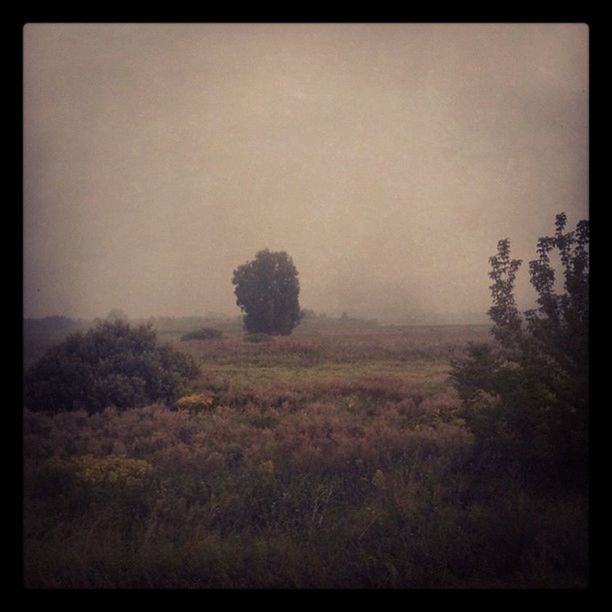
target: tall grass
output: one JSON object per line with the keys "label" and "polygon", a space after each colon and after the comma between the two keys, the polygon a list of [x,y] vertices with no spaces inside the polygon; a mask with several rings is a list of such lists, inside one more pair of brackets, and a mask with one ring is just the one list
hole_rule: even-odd
{"label": "tall grass", "polygon": [[475,461],[472,436],[463,423],[460,403],[446,380],[447,363],[438,350],[460,350],[463,341],[432,339],[403,362],[400,358],[419,344],[395,334],[368,334],[349,337],[294,337],[250,346],[237,337],[192,344],[204,371],[190,397],[172,407],[154,405],[120,412],[112,408],[90,416],[81,411],[56,415],[24,412],[24,583],[29,588],[408,588],[585,587],[588,568],[587,531],[588,499],[546,487],[530,488],[512,471],[491,474]]}

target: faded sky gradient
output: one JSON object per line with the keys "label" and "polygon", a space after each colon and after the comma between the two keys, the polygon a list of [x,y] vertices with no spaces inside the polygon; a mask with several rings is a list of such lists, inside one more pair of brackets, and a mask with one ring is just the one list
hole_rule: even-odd
{"label": "faded sky gradient", "polygon": [[29,24],[24,31],[24,316],[62,315],[91,318],[121,307],[130,316],[239,314],[231,282],[232,271],[264,248],[288,251],[300,273],[302,307],[398,321],[422,312],[486,311],[490,304],[488,262],[499,239],[509,237],[514,256],[525,259],[517,289],[521,308],[531,304],[527,260],[534,258],[537,237],[553,232],[555,213],[566,211],[570,227],[588,215],[588,27],[580,24],[145,24]]}

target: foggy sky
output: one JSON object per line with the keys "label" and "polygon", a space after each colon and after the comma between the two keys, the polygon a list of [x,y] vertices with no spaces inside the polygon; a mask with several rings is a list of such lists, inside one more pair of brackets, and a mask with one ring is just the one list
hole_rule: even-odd
{"label": "foggy sky", "polygon": [[588,214],[588,28],[580,24],[157,24],[29,24],[24,31],[24,316],[64,315],[87,318],[105,315],[115,307],[131,316],[237,314],[231,272],[264,248],[288,251],[300,273],[301,307],[398,321],[417,312],[486,311],[490,304],[488,261],[500,239],[510,237],[513,257],[523,258],[517,292],[522,308],[532,303],[527,262],[535,257],[536,238],[553,232],[555,213],[566,211],[570,227]]}

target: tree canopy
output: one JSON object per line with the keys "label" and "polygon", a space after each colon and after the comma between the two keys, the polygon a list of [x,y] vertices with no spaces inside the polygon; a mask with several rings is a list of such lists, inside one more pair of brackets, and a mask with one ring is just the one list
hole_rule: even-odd
{"label": "tree canopy", "polygon": [[298,272],[287,252],[275,252],[265,249],[256,254],[255,259],[240,266],[234,271],[232,281],[235,286],[236,303],[245,314],[243,322],[248,333],[265,333],[275,335],[289,335],[302,318],[299,303],[299,288]]}

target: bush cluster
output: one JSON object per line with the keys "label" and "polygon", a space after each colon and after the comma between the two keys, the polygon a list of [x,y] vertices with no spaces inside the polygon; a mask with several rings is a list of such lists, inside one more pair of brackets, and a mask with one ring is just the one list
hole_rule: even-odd
{"label": "bush cluster", "polygon": [[75,333],[47,351],[26,373],[24,379],[24,403],[30,410],[55,412],[83,409],[94,413],[108,406],[127,408],[145,405],[154,402],[172,402],[182,394],[188,382],[198,374],[199,369],[192,357],[176,351],[165,345],[157,345],[155,330],[146,324],[132,329],[128,323],[121,321],[104,321],[86,332]]}
{"label": "bush cluster", "polygon": [[[538,258],[530,263],[531,282],[538,294],[538,308],[520,315],[514,297],[514,283],[521,261],[511,259],[508,239],[499,242],[497,255],[490,258],[493,305],[489,311],[493,324],[494,345],[471,344],[464,359],[454,360],[451,376],[463,402],[466,422],[475,434],[484,459],[489,466],[512,463],[521,467],[523,473],[556,478],[566,484],[572,481],[581,486],[585,485],[588,454],[588,337],[589,327],[588,256],[589,226],[587,221],[580,221],[573,232],[564,232],[567,217],[562,213],[556,217],[556,230],[553,236],[540,238],[537,246]],[[559,293],[555,286],[555,268],[550,258],[555,250],[558,254],[563,272],[563,291]]]}
{"label": "bush cluster", "polygon": [[179,410],[186,410],[192,412],[210,411],[213,407],[214,397],[211,393],[196,393],[190,395],[184,396],[177,400],[174,407]]}
{"label": "bush cluster", "polygon": [[223,337],[224,333],[220,330],[205,327],[198,330],[196,330],[186,333],[181,336],[181,341],[198,340],[204,340],[219,339]]}
{"label": "bush cluster", "polygon": [[274,337],[269,334],[261,332],[256,332],[254,333],[249,333],[244,336],[244,341],[252,343],[259,343],[270,342],[274,341]]}

